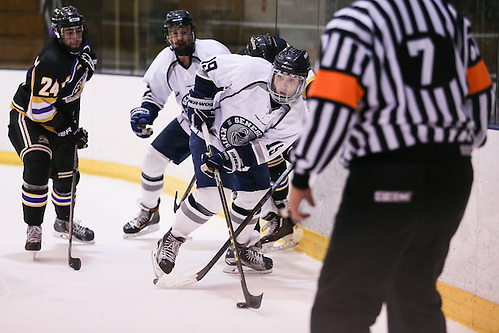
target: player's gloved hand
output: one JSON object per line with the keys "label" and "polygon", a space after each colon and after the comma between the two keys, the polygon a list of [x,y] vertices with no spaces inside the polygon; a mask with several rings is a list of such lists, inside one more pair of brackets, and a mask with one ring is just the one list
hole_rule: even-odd
{"label": "player's gloved hand", "polygon": [[92,59],[91,55],[85,52],[83,52],[79,57],[81,61],[85,64],[85,66],[89,68],[89,69],[92,73],[95,71],[95,67],[97,60]]}
{"label": "player's gloved hand", "polygon": [[68,127],[68,128],[64,130],[57,133],[58,136],[65,139],[69,142],[77,146],[78,149],[82,149],[88,147],[88,132],[84,129],[81,127],[76,129],[72,127]]}
{"label": "player's gloved hand", "polygon": [[88,146],[88,133],[84,128],[80,127],[74,132],[70,139],[73,144],[77,145],[78,150],[79,149],[87,148]]}
{"label": "player's gloved hand", "polygon": [[89,72],[88,74],[87,81],[92,77],[94,70],[95,72],[95,67],[97,63],[97,58],[95,54],[92,49],[91,49],[89,44],[88,44],[84,46],[83,50],[79,56],[80,63],[81,62],[84,66],[84,67],[88,68]]}
{"label": "player's gloved hand", "polygon": [[255,161],[254,155],[250,146],[250,145],[231,148],[224,151],[216,153],[211,157],[206,154],[201,155],[201,159],[204,163],[201,167],[201,171],[210,177],[213,177],[214,170],[217,169],[221,172],[230,174],[236,171],[243,172],[248,170],[250,165],[252,165]]}
{"label": "player's gloved hand", "polygon": [[201,125],[204,121],[206,124],[209,129],[213,124],[215,117],[214,102],[212,98],[204,97],[197,97],[195,92],[191,91],[189,96],[187,113],[192,124],[199,130],[201,130]]}
{"label": "player's gloved hand", "polygon": [[153,133],[152,128],[147,126],[152,124],[157,115],[152,114],[153,112],[143,107],[136,107],[130,111],[130,122],[132,129],[136,135],[142,138],[146,138],[150,137]]}

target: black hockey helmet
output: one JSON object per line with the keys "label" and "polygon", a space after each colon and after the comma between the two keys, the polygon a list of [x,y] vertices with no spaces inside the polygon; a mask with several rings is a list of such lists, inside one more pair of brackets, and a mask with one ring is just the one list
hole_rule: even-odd
{"label": "black hockey helmet", "polygon": [[84,26],[85,24],[83,15],[79,14],[78,9],[72,6],[68,6],[70,7],[55,8],[53,14],[51,21],[51,27],[53,31],[57,38],[60,38],[62,28],[77,26]]}
{"label": "black hockey helmet", "polygon": [[[268,82],[268,87],[272,98],[278,103],[285,104],[290,103],[297,99],[302,94],[306,81],[308,75],[311,68],[309,56],[307,52],[302,50],[297,49],[291,46],[288,46],[276,56],[272,66],[272,73]],[[292,96],[283,96],[276,91],[274,85],[274,79],[275,75],[287,75],[299,80],[299,85],[295,92]]]}
{"label": "black hockey helmet", "polygon": [[[163,25],[165,34],[165,40],[172,50],[178,55],[191,55],[194,51],[194,45],[196,37],[195,32],[195,27],[191,16],[189,12],[185,10],[173,10],[167,14]],[[176,26],[190,26],[192,34],[192,38],[191,45],[182,47],[175,48],[169,39],[169,29]]]}
{"label": "black hockey helmet", "polygon": [[62,33],[62,29],[65,28],[77,26],[83,26],[83,40],[79,50],[68,50],[72,53],[79,53],[81,50],[81,48],[85,43],[86,30],[84,17],[78,12],[77,8],[72,6],[67,7],[55,8],[53,14],[51,21],[51,28],[53,32],[57,39],[61,42],[60,40]]}
{"label": "black hockey helmet", "polygon": [[270,62],[274,61],[275,57],[279,52],[278,46],[274,37],[267,33],[268,34],[262,35],[254,35],[250,37],[248,43],[244,49],[243,54],[248,55],[255,57],[260,57],[265,59]]}

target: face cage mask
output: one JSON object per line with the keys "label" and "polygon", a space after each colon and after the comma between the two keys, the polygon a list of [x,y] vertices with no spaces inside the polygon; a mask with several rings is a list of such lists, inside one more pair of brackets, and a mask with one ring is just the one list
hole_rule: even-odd
{"label": "face cage mask", "polygon": [[[178,56],[190,56],[194,53],[195,49],[195,43],[196,37],[195,32],[196,31],[191,31],[191,38],[190,43],[191,44],[180,47],[174,47],[174,43],[171,42],[168,35],[168,31],[165,35],[165,39],[168,44],[169,48]],[[192,30],[192,26],[191,29]]]}
{"label": "face cage mask", "polygon": [[68,53],[74,56],[78,56],[82,53],[83,48],[86,44],[86,27],[87,26],[83,25],[82,42],[81,42],[79,47],[75,49],[69,47],[63,43],[62,38],[62,33],[63,35],[62,29],[67,28],[72,26],[65,27],[59,28],[54,30],[54,34],[56,37],[61,47]]}
{"label": "face cage mask", "polygon": [[[301,95],[303,91],[305,86],[306,78],[302,76],[291,74],[286,73],[276,69],[273,69],[271,76],[267,83],[268,89],[272,99],[276,102],[280,104],[289,104],[293,102],[298,99]],[[299,80],[299,83],[293,95],[289,96],[283,96],[277,92],[274,83],[274,79],[276,75],[281,75],[290,77]]]}

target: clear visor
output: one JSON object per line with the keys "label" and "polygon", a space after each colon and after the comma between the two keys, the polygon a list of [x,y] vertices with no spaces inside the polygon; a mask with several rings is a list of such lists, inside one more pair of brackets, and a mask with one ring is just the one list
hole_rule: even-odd
{"label": "clear visor", "polygon": [[288,104],[296,100],[302,94],[305,84],[306,78],[301,76],[285,73],[279,70],[274,69],[268,84],[269,91],[273,100],[278,103],[283,104]]}

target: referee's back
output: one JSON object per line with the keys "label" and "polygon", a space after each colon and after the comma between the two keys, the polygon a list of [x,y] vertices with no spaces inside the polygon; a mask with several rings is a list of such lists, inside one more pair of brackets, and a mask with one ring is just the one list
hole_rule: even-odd
{"label": "referee's back", "polygon": [[[330,122],[328,128],[318,123],[326,120],[316,117],[317,137],[336,137],[339,143],[344,139],[342,158],[347,165],[352,159],[371,154],[396,150],[421,144],[444,143],[455,143],[479,146],[485,142],[488,117],[492,102],[491,81],[471,33],[470,22],[458,14],[454,8],[444,0],[366,0],[354,2],[352,6],[339,10],[327,27],[322,39],[323,47],[317,79],[311,87],[309,94],[313,109],[332,108],[328,102],[333,102],[335,108],[345,108],[344,112],[355,112]],[[333,156],[340,145],[309,143],[299,154],[315,155],[304,168],[321,170],[327,162],[322,156]]]}

